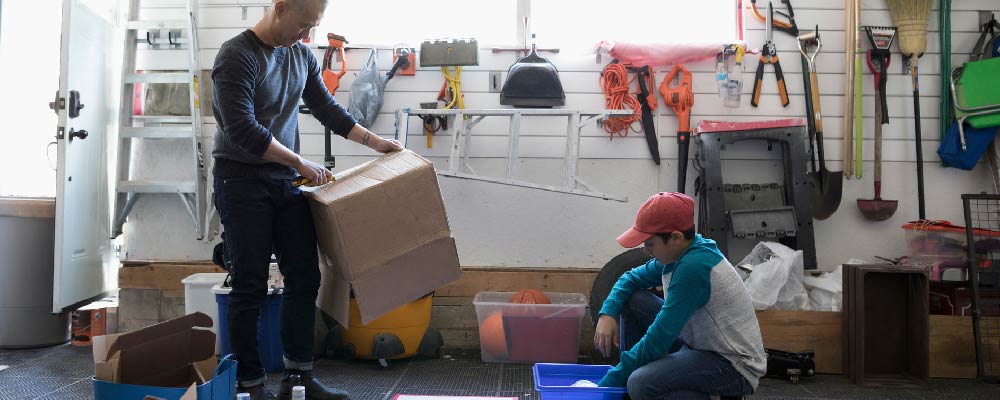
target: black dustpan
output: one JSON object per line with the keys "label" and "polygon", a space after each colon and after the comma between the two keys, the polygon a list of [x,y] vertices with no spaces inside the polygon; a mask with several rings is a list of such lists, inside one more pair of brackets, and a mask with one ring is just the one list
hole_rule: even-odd
{"label": "black dustpan", "polygon": [[532,33],[532,45],[530,54],[520,59],[509,68],[506,81],[501,91],[500,104],[518,107],[531,107],[540,108],[565,105],[565,94],[555,66],[547,60],[538,56],[535,47],[535,35]]}

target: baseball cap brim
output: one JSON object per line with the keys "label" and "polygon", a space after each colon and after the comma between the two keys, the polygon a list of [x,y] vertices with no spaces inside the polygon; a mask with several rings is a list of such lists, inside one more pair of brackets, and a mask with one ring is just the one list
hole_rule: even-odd
{"label": "baseball cap brim", "polygon": [[618,243],[625,248],[633,248],[638,246],[654,235],[655,234],[640,232],[633,227],[626,231],[617,238]]}

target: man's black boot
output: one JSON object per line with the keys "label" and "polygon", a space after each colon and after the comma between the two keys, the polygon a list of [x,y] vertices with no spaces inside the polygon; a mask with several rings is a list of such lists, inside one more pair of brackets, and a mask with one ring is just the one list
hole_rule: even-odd
{"label": "man's black boot", "polygon": [[345,391],[338,389],[326,387],[313,376],[312,371],[306,371],[286,369],[282,380],[281,380],[278,397],[279,400],[287,400],[291,399],[293,386],[300,385],[305,387],[306,399],[313,400],[345,400],[349,399],[349,394]]}
{"label": "man's black boot", "polygon": [[237,393],[250,393],[250,400],[274,400],[275,396],[271,392],[267,390],[264,383],[262,383],[257,385],[248,387],[237,386]]}

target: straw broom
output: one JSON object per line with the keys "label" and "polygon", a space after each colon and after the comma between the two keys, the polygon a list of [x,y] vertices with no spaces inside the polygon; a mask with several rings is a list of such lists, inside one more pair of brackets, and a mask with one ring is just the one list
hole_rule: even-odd
{"label": "straw broom", "polygon": [[927,29],[931,7],[931,0],[887,0],[887,4],[899,34],[899,46],[902,54],[907,57],[912,79],[914,111],[915,120],[914,124],[917,168],[918,213],[920,221],[926,218],[925,211],[923,165],[922,146],[919,99],[918,74],[917,70],[918,58],[924,54],[927,42]]}
{"label": "straw broom", "polygon": [[887,0],[887,4],[894,22],[898,29],[899,38],[898,43],[903,55],[909,58],[910,65],[915,67],[918,59],[925,52],[927,44],[927,30],[932,0]]}

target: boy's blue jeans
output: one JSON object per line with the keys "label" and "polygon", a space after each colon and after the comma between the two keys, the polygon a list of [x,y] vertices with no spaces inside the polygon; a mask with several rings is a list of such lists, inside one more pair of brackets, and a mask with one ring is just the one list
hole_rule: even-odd
{"label": "boy's blue jeans", "polygon": [[258,317],[268,289],[267,285],[271,255],[275,253],[284,281],[284,288],[281,307],[280,330],[286,368],[305,370],[312,369],[312,352],[316,302],[320,280],[315,229],[308,202],[299,189],[293,186],[290,179],[278,179],[263,177],[247,177],[225,178],[216,176],[214,201],[225,229],[225,252],[232,269],[232,287],[228,312],[230,344],[238,362],[237,379],[241,385],[250,386],[263,382],[265,375],[259,356],[257,339]]}
{"label": "boy's blue jeans", "polygon": [[[743,376],[737,372],[729,361],[717,353],[711,351],[692,349],[678,338],[673,344],[668,355],[640,367],[629,376],[627,383],[627,390],[632,400],[662,399],[709,399],[711,394],[723,396],[739,396],[753,394],[753,389]],[[621,351],[628,351],[644,336],[663,305],[664,300],[655,294],[641,290],[634,293],[622,311],[619,325]]]}

